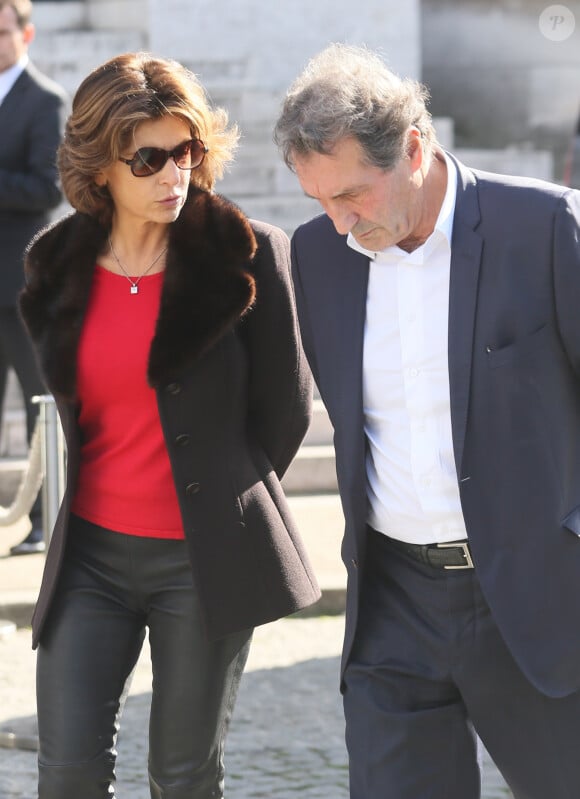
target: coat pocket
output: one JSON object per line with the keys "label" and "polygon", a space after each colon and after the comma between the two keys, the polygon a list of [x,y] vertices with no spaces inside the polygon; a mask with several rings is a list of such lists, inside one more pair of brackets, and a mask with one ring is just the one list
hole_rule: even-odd
{"label": "coat pocket", "polygon": [[565,516],[561,523],[563,527],[564,527],[573,533],[580,538],[580,506],[577,506],[569,513]]}
{"label": "coat pocket", "polygon": [[521,360],[527,360],[534,357],[535,353],[545,348],[551,343],[554,345],[555,336],[551,325],[546,324],[531,334],[518,339],[508,345],[496,348],[490,344],[487,349],[488,361],[490,368],[498,368],[515,362]]}

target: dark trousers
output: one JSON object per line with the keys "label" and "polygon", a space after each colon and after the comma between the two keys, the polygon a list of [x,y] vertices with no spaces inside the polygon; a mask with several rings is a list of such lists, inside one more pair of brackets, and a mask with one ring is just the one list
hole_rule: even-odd
{"label": "dark trousers", "polygon": [[346,670],[344,704],[351,779],[351,799],[480,799],[480,781],[475,732],[479,735],[517,799],[577,799],[580,793],[580,693],[561,699],[551,699],[538,692],[521,673],[497,630],[474,571],[440,571],[417,563],[393,548],[382,534],[369,531],[369,546],[361,609],[354,650]]}
{"label": "dark trousers", "polygon": [[[0,412],[1,414],[6,388],[7,374],[10,367],[14,370],[22,391],[26,415],[27,439],[29,444],[34,429],[39,408],[30,401],[34,395],[41,395],[46,392],[28,335],[14,307],[0,307]],[[33,526],[40,527],[42,523],[42,514],[40,494],[32,508],[30,516]]]}
{"label": "dark trousers", "polygon": [[185,542],[142,538],[112,532],[72,517],[64,572],[38,652],[37,681],[39,741],[39,799],[114,799],[115,745],[119,719],[131,676],[148,628],[153,675],[149,738],[149,780],[152,799],[215,799],[223,796],[224,771],[223,758],[224,742],[251,639],[249,630],[209,643],[204,636]]}

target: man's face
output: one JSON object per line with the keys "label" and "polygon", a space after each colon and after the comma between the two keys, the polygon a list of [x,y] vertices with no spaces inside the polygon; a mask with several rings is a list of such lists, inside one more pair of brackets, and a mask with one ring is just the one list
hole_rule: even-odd
{"label": "man's face", "polygon": [[338,233],[343,235],[350,232],[361,246],[368,250],[380,251],[394,244],[413,250],[416,240],[423,238],[421,229],[423,215],[421,186],[423,182],[421,174],[422,148],[418,138],[411,138],[409,152],[391,170],[385,170],[367,163],[360,145],[356,139],[349,137],[338,141],[329,156],[314,152],[294,158],[294,168],[304,192],[318,201],[332,221]]}
{"label": "man's face", "polygon": [[34,29],[31,23],[22,28],[18,26],[16,13],[12,7],[8,6],[4,6],[0,8],[0,72],[4,71],[16,64],[19,60],[27,51],[29,45],[34,35]]}

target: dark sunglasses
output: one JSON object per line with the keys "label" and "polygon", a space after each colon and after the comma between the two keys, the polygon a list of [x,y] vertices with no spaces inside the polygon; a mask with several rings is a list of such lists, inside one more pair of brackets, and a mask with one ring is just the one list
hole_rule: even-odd
{"label": "dark sunglasses", "polygon": [[119,160],[130,166],[132,174],[137,177],[143,177],[153,175],[163,169],[169,158],[173,159],[178,168],[184,170],[192,170],[199,167],[202,163],[208,150],[206,146],[201,140],[194,138],[180,144],[170,151],[155,147],[145,147],[138,149],[131,159],[120,158]]}

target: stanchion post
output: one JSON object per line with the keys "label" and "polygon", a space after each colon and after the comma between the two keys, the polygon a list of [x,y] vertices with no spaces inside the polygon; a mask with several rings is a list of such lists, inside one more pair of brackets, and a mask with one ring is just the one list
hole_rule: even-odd
{"label": "stanchion post", "polygon": [[63,434],[54,399],[51,395],[40,395],[32,397],[32,402],[39,405],[39,415],[42,469],[44,476],[42,487],[42,507],[43,525],[47,548],[52,533],[64,492],[65,482],[65,451]]}

